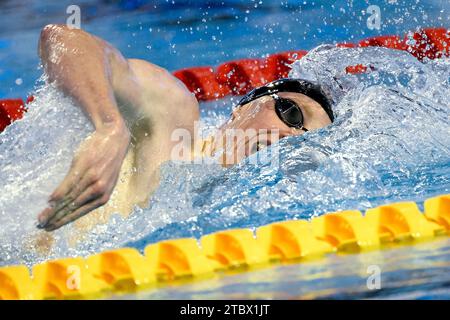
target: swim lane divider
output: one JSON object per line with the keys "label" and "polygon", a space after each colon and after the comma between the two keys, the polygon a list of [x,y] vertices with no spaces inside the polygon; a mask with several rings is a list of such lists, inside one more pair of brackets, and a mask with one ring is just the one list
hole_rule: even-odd
{"label": "swim lane divider", "polygon": [[[286,77],[290,69],[289,65],[304,56],[308,51],[302,50],[275,53],[265,58],[243,59],[226,62],[216,67],[205,66],[182,69],[172,73],[183,82],[190,91],[194,93],[199,101],[219,99],[228,95],[243,95],[255,87],[280,78]],[[351,43],[338,43],[337,46],[344,47],[359,47],[378,46],[407,51],[420,60],[429,59],[434,59],[450,55],[450,35],[449,30],[442,28],[427,28],[409,32],[403,37],[397,35],[372,37],[361,41],[357,44]],[[0,100],[0,133],[11,123],[21,118],[26,110],[26,105],[33,97],[29,97],[25,103],[22,99],[8,99]],[[356,73],[367,72],[367,66],[358,65],[356,66],[348,66],[345,71],[349,73]]]}
{"label": "swim lane divider", "polygon": [[392,243],[408,244],[450,235],[450,194],[427,199],[424,204],[425,214],[421,213],[415,202],[406,202],[384,205],[366,210],[365,214],[355,210],[330,213],[307,220],[293,220],[274,223],[257,228],[255,233],[249,229],[235,229],[221,231],[204,236],[199,240],[192,238],[168,240],[148,245],[142,254],[134,248],[124,248],[106,251],[84,258],[79,257],[54,260],[34,265],[31,273],[25,265],[0,267],[0,299],[88,299],[106,297],[114,294],[131,293],[141,290],[160,287],[179,281],[193,281],[221,276],[230,272],[241,272],[284,262],[292,262],[301,263],[311,258],[319,258],[330,254],[343,252],[351,254],[380,249]]}

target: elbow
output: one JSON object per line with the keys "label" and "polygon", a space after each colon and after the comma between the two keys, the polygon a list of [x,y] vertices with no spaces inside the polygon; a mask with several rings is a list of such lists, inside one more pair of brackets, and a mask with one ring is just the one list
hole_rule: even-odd
{"label": "elbow", "polygon": [[66,31],[64,29],[68,28],[63,25],[57,24],[48,24],[42,28],[40,35],[40,41],[44,43],[48,42],[51,38],[57,34],[61,34]]}
{"label": "elbow", "polygon": [[66,33],[70,31],[69,30],[66,26],[62,25],[54,24],[49,24],[42,28],[39,39],[39,46],[40,48],[45,46],[46,47],[50,44],[56,42],[54,41],[59,41],[66,36]]}
{"label": "elbow", "polygon": [[80,32],[80,30],[71,29],[65,25],[55,24],[50,24],[42,28],[39,39],[38,51],[42,60],[49,56],[49,52],[53,51],[56,48],[60,48],[67,47],[67,45],[76,34]]}

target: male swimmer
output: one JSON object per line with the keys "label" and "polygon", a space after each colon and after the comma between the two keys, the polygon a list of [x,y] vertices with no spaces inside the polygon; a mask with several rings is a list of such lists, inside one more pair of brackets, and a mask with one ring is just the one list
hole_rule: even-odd
{"label": "male swimmer", "polygon": [[[159,183],[159,165],[171,159],[171,152],[176,143],[171,137],[174,130],[187,130],[192,138],[196,140],[195,122],[199,120],[199,104],[195,98],[178,79],[162,68],[146,61],[124,58],[119,51],[102,39],[81,30],[71,29],[61,25],[49,25],[42,29],[39,44],[39,53],[48,81],[53,83],[68,96],[72,98],[93,124],[95,130],[80,146],[73,159],[69,172],[49,198],[49,206],[38,215],[38,227],[50,232],[101,207],[104,212],[131,212],[135,204],[144,206]],[[223,144],[225,133],[231,130],[257,130],[276,131],[280,138],[297,135],[329,125],[334,120],[330,102],[318,85],[301,79],[281,79],[256,89],[245,96],[233,111],[231,117],[219,130],[219,138],[212,140],[212,150],[218,149],[218,141]],[[236,141],[229,157],[238,162],[243,158],[238,155],[238,146],[249,145],[248,136],[246,141]],[[257,145],[247,149],[256,151],[260,149]],[[252,152],[245,152],[243,156],[247,156]]]}

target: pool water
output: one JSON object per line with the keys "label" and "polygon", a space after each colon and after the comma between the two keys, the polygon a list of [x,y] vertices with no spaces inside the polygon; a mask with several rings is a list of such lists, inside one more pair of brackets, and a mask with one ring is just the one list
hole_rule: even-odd
{"label": "pool water", "polygon": [[[170,284],[161,288],[148,290],[134,294],[117,295],[111,298],[124,299],[223,299],[227,300],[240,299],[423,299],[450,299],[449,285],[450,281],[450,241],[444,238],[429,243],[425,243],[357,254],[332,255],[322,259],[307,261],[297,264],[277,265],[237,274],[225,274],[213,278],[187,283]],[[380,287],[369,277],[374,274],[374,266],[380,273]]]}
{"label": "pool water", "polygon": [[[126,56],[146,59],[173,70],[194,65],[214,65],[233,58],[256,57],[283,50],[316,48],[292,67],[291,76],[308,77],[321,83],[334,100],[335,123],[329,127],[297,137],[285,139],[270,147],[274,161],[269,164],[256,166],[248,159],[227,170],[216,165],[167,163],[163,166],[161,184],[146,208],[136,208],[130,217],[115,216],[105,224],[100,224],[87,234],[79,235],[71,225],[49,235],[35,229],[36,215],[44,207],[48,195],[65,175],[75,148],[92,130],[87,120],[71,102],[49,86],[36,81],[40,75],[35,48],[40,27],[51,22],[64,22],[66,3],[59,1],[24,5],[19,1],[0,3],[7,20],[3,18],[0,39],[0,97],[25,97],[32,89],[36,97],[24,119],[15,123],[0,135],[0,265],[23,263],[30,265],[52,258],[93,254],[101,250],[126,246],[143,249],[147,244],[170,238],[195,237],[228,228],[253,228],[276,221],[313,217],[327,212],[349,209],[365,209],[389,202],[416,201],[420,204],[427,198],[450,191],[450,59],[443,59],[421,63],[407,53],[380,48],[348,49],[317,45],[350,40],[354,42],[365,37],[381,34],[401,34],[418,26],[448,27],[450,4],[446,1],[419,1],[412,4],[396,1],[372,1],[380,6],[383,22],[381,30],[369,30],[362,12],[368,5],[362,1],[337,1],[332,5],[327,1],[276,2],[258,1],[245,5],[232,1],[222,5],[203,2],[129,1],[106,2],[100,5],[93,1],[82,1],[82,27],[106,39],[118,47]],[[307,293],[278,280],[285,273],[298,274],[298,286],[304,285],[307,277],[317,279],[307,286],[309,296],[345,297],[346,282],[359,283],[363,277],[352,268],[358,256],[328,258],[318,265],[284,266],[228,278],[218,286],[226,285],[230,294],[251,296],[280,290],[278,286],[287,286],[288,295],[301,297]],[[389,253],[370,253],[368,257],[381,257],[377,264],[388,263],[386,269],[404,277],[397,289],[384,291],[383,297],[406,296],[411,292],[422,298],[448,295],[448,241],[415,250],[397,249]],[[203,125],[208,130],[225,120],[237,98],[228,98],[201,104]],[[370,64],[375,68],[370,74],[344,75],[345,65]],[[316,272],[314,268],[332,269],[337,264],[345,277]],[[432,278],[438,293],[432,292],[423,268],[436,268]],[[319,284],[321,279],[335,283],[328,295]],[[250,295],[239,283],[257,280]],[[42,241],[51,244],[45,251],[33,250]],[[147,297],[165,297],[169,290],[152,293]],[[222,291],[209,289],[210,297],[219,297]],[[177,292],[184,297],[184,289],[179,287]],[[269,284],[262,281],[267,275]],[[393,256],[403,260],[397,263]]]}
{"label": "pool water", "polygon": [[[367,26],[368,15],[363,12],[369,7],[368,1],[352,1],[344,0],[332,1],[322,0],[278,1],[254,0],[244,2],[237,0],[217,1],[195,0],[124,0],[106,1],[82,0],[75,2],[81,7],[81,27],[109,41],[128,57],[146,59],[171,70],[200,65],[216,65],[225,61],[238,58],[257,57],[276,52],[295,49],[309,50],[320,44],[347,41],[357,41],[366,37],[390,34],[403,34],[418,27],[448,27],[450,23],[450,3],[445,0],[400,1],[396,0],[372,0],[370,4],[379,6],[381,11],[381,28],[370,30]],[[65,9],[74,1],[66,0],[8,0],[0,3],[0,91],[0,98],[11,97],[24,97],[32,90],[41,73],[37,67],[39,63],[36,51],[40,28],[49,23],[65,23],[68,16]]]}

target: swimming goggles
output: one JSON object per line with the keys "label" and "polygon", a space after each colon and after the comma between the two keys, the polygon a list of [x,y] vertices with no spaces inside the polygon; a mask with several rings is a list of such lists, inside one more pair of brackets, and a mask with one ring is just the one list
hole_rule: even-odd
{"label": "swimming goggles", "polygon": [[280,97],[277,93],[282,92],[292,92],[304,94],[319,103],[329,117],[332,123],[334,121],[334,117],[331,107],[331,102],[322,90],[320,86],[304,79],[290,79],[286,78],[282,79],[276,80],[265,85],[254,89],[245,95],[238,103],[238,107],[253,101],[264,96],[271,96],[275,101],[275,110],[278,117],[288,126],[308,131],[303,125],[304,123],[304,117],[300,108],[296,102],[290,99]]}

